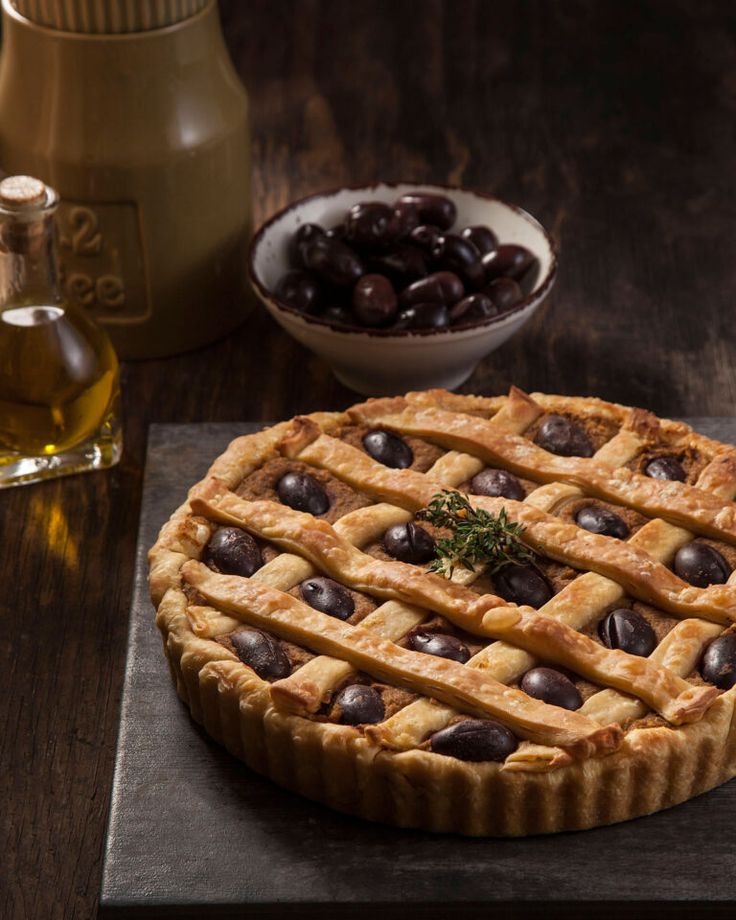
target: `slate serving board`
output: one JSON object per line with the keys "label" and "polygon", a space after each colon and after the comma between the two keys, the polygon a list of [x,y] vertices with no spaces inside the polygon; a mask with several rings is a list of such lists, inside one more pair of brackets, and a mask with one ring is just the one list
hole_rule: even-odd
{"label": "slate serving board", "polygon": [[[251,771],[214,743],[191,721],[169,678],[146,587],[146,553],[162,524],[231,438],[260,425],[210,424],[202,425],[153,425],[150,429],[125,680],[99,914],[105,918],[283,917],[292,912],[301,917],[461,917],[528,918],[629,916],[633,918],[688,917],[733,917],[736,906],[736,780],[669,811],[615,826],[574,833],[514,840],[470,839],[394,829],[346,817],[279,788]],[[736,419],[690,419],[698,431],[736,443]]]}

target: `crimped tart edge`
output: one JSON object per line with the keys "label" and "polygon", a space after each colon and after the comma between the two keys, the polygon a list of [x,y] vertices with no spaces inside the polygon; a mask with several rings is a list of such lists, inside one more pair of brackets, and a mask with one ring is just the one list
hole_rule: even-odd
{"label": "crimped tart edge", "polygon": [[157,622],[166,638],[166,654],[182,700],[211,737],[254,770],[286,788],[348,814],[401,827],[476,836],[520,836],[590,828],[620,822],[671,807],[717,786],[736,774],[736,734],[733,690],[719,697],[702,720],[677,729],[647,728],[628,732],[620,749],[607,757],[579,761],[549,773],[508,773],[494,763],[470,763],[417,750],[396,754],[379,748],[347,726],[315,722],[278,711],[270,702],[260,680],[244,676],[240,662],[208,656],[201,641],[184,625],[186,598],[167,594]]}
{"label": "crimped tart edge", "polygon": [[[181,588],[180,566],[198,556],[212,525],[192,515],[187,501],[169,518],[149,554],[151,591],[167,658],[180,697],[211,736],[258,773],[291,790],[349,814],[393,825],[476,836],[513,836],[581,829],[619,822],[667,808],[717,786],[736,775],[736,729],[733,724],[736,687],[719,697],[701,721],[677,728],[643,728],[628,732],[620,749],[607,757],[576,762],[549,773],[503,772],[496,763],[472,763],[417,750],[396,753],[379,748],[349,726],[322,723],[281,712],[271,704],[265,683],[218,643],[195,636],[186,614],[187,600]],[[269,456],[291,423],[287,422],[235,439],[212,465],[204,481],[213,477],[233,486]],[[624,407],[588,398],[554,397],[538,398],[544,409],[574,408],[610,412],[619,420]],[[671,424],[679,438],[717,454],[728,448],[719,442],[699,436],[680,422]],[[348,420],[346,413],[316,413],[311,417],[328,431]]]}

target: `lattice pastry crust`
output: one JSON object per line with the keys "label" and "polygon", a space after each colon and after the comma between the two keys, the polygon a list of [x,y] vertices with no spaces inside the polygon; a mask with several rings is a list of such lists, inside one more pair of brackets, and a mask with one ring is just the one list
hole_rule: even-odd
{"label": "lattice pastry crust", "polygon": [[[398,825],[477,835],[516,835],[591,827],[653,812],[704,792],[736,774],[736,731],[733,726],[735,687],[723,692],[698,677],[703,650],[736,621],[736,574],[725,583],[694,587],[670,568],[676,551],[696,537],[736,546],[736,451],[677,423],[596,399],[523,394],[513,387],[508,397],[475,397],[432,391],[370,401],[342,413],[315,413],[235,440],[163,528],[149,555],[151,592],[178,694],[210,734],[251,767],[282,785],[346,812]],[[523,540],[536,554],[569,574],[540,609],[506,601],[477,579],[483,573],[457,569],[450,579],[374,550],[389,526],[408,523],[442,489],[467,491],[469,481],[487,465],[509,471],[529,483],[525,500],[466,494],[472,505],[524,525]],[[350,487],[361,505],[332,521],[293,509],[270,496],[249,498],[240,487],[252,475],[278,461]],[[502,762],[465,760],[432,751],[428,738],[465,717],[497,720],[513,732],[519,744]],[[595,623],[627,598],[652,607],[667,626],[649,658],[608,647],[596,637]],[[359,676],[406,692],[396,710],[372,724],[341,724],[327,713],[334,692]],[[217,526],[242,528],[269,550],[269,559],[248,578],[218,573],[201,560]],[[305,652],[279,680],[263,679],[237,655],[229,638],[244,626],[264,631],[288,647]],[[348,432],[385,430],[430,446],[437,458],[428,470],[389,468],[370,456]],[[347,622],[306,605],[293,588],[318,573],[371,600],[373,607],[359,622]],[[539,663],[564,670],[589,686],[583,706],[571,711],[529,696],[518,687],[522,675]],[[480,647],[465,663],[412,650],[401,641],[413,630],[437,615]],[[598,448],[592,457],[560,456],[533,442],[534,431],[548,414],[560,415],[595,433]],[[636,512],[642,519],[627,540],[585,531],[566,510],[584,498]],[[645,476],[640,458],[675,454],[689,459],[689,482],[666,481]]]}

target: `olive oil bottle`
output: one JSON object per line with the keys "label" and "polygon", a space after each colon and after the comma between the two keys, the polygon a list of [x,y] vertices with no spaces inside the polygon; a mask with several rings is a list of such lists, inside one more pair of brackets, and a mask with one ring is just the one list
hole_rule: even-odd
{"label": "olive oil bottle", "polygon": [[119,375],[117,358],[107,335],[77,308],[62,299],[57,267],[54,213],[59,199],[55,191],[39,180],[26,176],[13,176],[0,181],[0,488],[82,471],[109,467],[118,461],[123,450],[119,414]]}

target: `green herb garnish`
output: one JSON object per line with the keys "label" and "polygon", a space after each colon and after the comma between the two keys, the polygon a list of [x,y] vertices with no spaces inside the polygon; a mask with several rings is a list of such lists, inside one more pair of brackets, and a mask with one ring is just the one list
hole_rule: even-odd
{"label": "green herb garnish", "polygon": [[429,571],[439,573],[450,579],[456,566],[460,565],[473,572],[477,564],[485,564],[491,576],[509,564],[523,564],[533,562],[533,552],[520,540],[525,528],[520,524],[510,522],[503,507],[497,517],[484,509],[474,509],[462,493],[445,490],[433,497],[428,506],[417,514],[418,518],[426,520],[437,527],[451,529],[452,537],[436,540],[437,559],[429,566]]}

